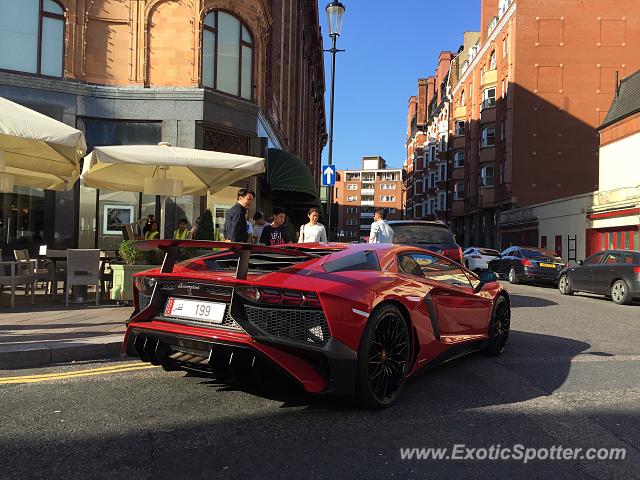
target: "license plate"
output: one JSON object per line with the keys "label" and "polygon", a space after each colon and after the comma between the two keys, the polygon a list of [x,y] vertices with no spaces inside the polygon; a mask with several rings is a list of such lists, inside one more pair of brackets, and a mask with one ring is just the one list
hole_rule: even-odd
{"label": "license plate", "polygon": [[193,300],[170,297],[165,308],[165,315],[171,317],[203,321],[218,324],[222,323],[225,314],[226,304],[222,303]]}
{"label": "license plate", "polygon": [[555,264],[549,263],[542,263],[542,261],[539,265],[542,267],[550,268],[554,268],[555,270]]}

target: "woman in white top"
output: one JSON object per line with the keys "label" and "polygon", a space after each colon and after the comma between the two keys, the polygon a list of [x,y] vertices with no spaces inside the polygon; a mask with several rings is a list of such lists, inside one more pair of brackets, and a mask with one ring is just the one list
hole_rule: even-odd
{"label": "woman in white top", "polygon": [[308,243],[327,242],[327,237],[325,228],[322,224],[318,223],[319,216],[319,212],[317,208],[311,208],[308,212],[309,222],[301,226],[298,243]]}

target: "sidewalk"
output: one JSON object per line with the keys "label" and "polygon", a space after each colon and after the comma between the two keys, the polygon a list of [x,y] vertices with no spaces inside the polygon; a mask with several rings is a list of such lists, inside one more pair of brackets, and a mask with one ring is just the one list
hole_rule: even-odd
{"label": "sidewalk", "polygon": [[100,306],[91,303],[66,307],[59,295],[56,302],[43,295],[36,295],[36,305],[31,305],[21,291],[16,297],[16,309],[8,308],[7,294],[0,295],[0,370],[34,367],[66,362],[115,358],[121,357],[121,344],[125,329],[124,323],[132,311],[132,307],[116,306],[110,302]]}

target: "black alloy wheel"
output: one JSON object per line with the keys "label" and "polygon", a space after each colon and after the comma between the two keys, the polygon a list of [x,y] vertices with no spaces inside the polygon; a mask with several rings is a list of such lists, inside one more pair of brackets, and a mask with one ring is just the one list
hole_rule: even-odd
{"label": "black alloy wheel", "polygon": [[409,331],[407,324],[401,312],[394,305],[385,305],[373,313],[364,332],[359,351],[358,368],[358,399],[363,407],[379,409],[387,407],[395,401],[404,383],[407,371],[410,352]]}
{"label": "black alloy wheel", "polygon": [[509,335],[510,329],[510,324],[511,310],[508,300],[503,296],[499,296],[496,301],[489,329],[489,341],[487,349],[487,352],[492,355],[499,355],[504,352]]}

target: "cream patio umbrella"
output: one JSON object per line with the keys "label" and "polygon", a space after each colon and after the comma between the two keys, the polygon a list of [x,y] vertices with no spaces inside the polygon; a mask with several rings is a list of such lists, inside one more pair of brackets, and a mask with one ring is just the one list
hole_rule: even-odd
{"label": "cream patio umbrella", "polygon": [[120,191],[142,192],[151,195],[160,195],[162,200],[160,233],[164,236],[166,197],[187,194],[202,195],[215,192],[238,181],[265,171],[264,158],[203,150],[174,147],[164,142],[158,145],[129,145],[96,147],[85,158],[82,177],[85,186]]}
{"label": "cream patio umbrella", "polygon": [[80,175],[80,159],[86,154],[86,143],[82,132],[63,123],[8,100],[0,96],[0,192],[12,192],[14,184],[27,187],[57,190],[70,189]]}

